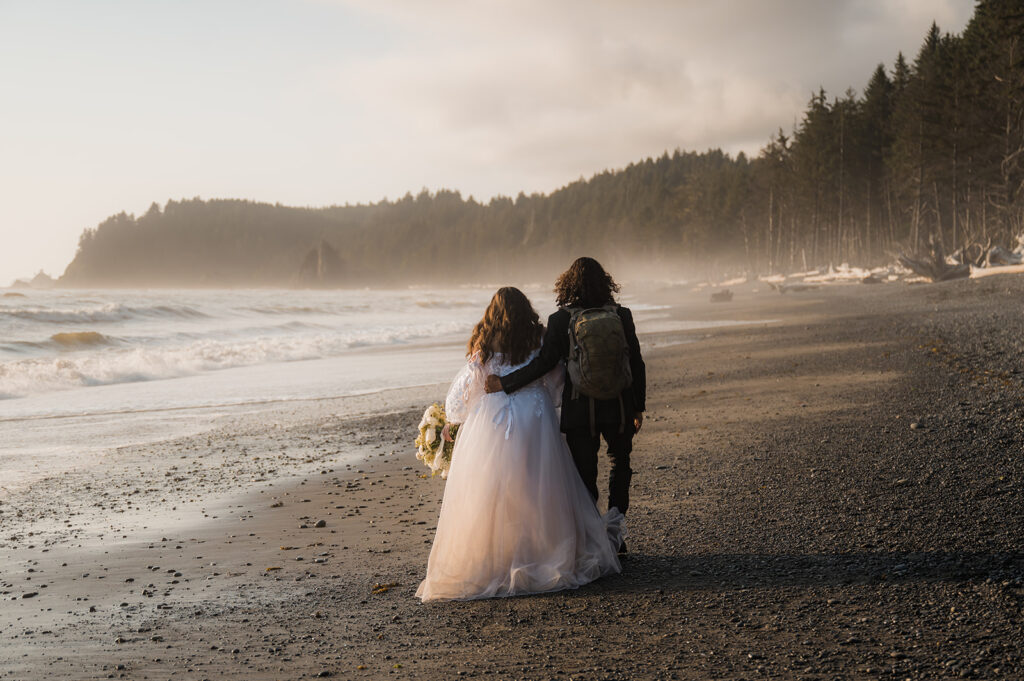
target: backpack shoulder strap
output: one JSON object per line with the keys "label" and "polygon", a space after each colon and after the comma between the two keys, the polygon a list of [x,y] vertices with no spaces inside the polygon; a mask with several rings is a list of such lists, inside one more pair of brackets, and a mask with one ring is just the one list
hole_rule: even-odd
{"label": "backpack shoulder strap", "polygon": [[587,309],[580,307],[564,307],[560,309],[567,313],[568,317],[567,323],[568,325],[570,337],[574,337],[574,330],[575,324],[580,315],[582,315]]}
{"label": "backpack shoulder strap", "polygon": [[575,318],[583,311],[581,307],[563,307],[559,309],[565,311],[568,316],[567,322],[568,340],[568,357],[571,361],[576,358]]}

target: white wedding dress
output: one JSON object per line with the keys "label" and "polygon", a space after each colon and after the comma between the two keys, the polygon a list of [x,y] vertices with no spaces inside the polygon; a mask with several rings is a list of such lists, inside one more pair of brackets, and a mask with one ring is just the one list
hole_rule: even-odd
{"label": "white wedding dress", "polygon": [[561,394],[564,368],[559,367],[540,380],[510,395],[501,392],[486,394],[484,385],[487,374],[504,375],[526,364],[507,366],[502,355],[495,355],[484,366],[472,358],[453,383],[446,399],[447,420],[463,424],[458,432],[427,572],[415,595],[425,601],[510,596],[575,588],[621,569],[617,554],[622,528],[622,514],[613,508],[602,518],[577,471],[560,429],[556,406]]}

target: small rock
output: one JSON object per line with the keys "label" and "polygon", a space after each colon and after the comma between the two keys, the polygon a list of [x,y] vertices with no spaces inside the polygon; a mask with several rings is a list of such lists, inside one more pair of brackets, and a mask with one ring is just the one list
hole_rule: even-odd
{"label": "small rock", "polygon": [[322,528],[326,527],[326,521],[322,519],[316,522],[315,525],[316,528]]}

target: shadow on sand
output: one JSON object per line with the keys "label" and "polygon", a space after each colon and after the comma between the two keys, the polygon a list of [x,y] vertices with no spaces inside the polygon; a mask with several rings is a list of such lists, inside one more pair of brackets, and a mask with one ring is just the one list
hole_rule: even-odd
{"label": "shadow on sand", "polygon": [[674,556],[631,554],[623,560],[623,573],[619,577],[598,581],[609,592],[633,591],[660,588],[666,590],[710,590],[755,587],[802,587],[935,581],[956,582],[991,579],[1000,580],[1024,578],[1024,552],[975,553],[961,552],[909,552],[867,553],[861,552],[812,555],[780,555],[734,554]]}

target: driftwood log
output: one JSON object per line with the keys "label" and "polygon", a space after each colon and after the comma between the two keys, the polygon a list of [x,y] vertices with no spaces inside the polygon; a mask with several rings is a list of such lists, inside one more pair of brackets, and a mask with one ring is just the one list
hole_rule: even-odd
{"label": "driftwood log", "polygon": [[970,277],[970,265],[965,263],[951,264],[947,262],[941,242],[933,236],[929,239],[927,252],[910,257],[902,253],[899,257],[900,264],[917,274],[927,278],[934,282],[965,278]]}
{"label": "driftwood log", "polygon": [[986,259],[986,265],[991,266],[997,266],[1018,265],[1024,263],[1024,256],[1018,253],[1010,251],[1000,246],[994,246],[988,252]]}
{"label": "driftwood log", "polygon": [[819,284],[795,283],[790,284],[782,283],[777,284],[772,282],[767,282],[770,287],[784,295],[791,292],[798,293],[813,290],[819,288]]}
{"label": "driftwood log", "polygon": [[971,242],[952,254],[952,259],[957,263],[967,264],[976,267],[982,267],[986,265],[987,255],[992,246],[992,241],[989,237],[985,246],[978,242]]}

